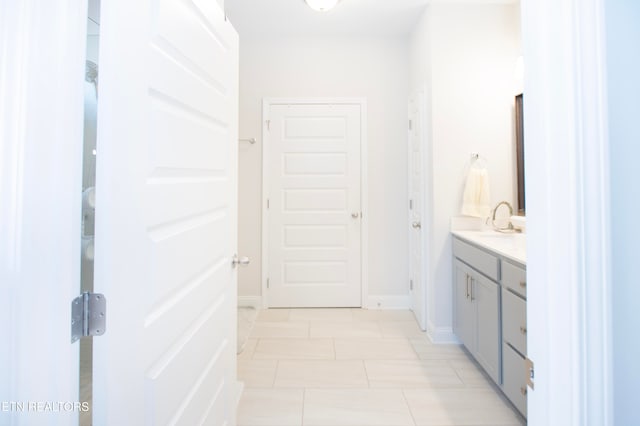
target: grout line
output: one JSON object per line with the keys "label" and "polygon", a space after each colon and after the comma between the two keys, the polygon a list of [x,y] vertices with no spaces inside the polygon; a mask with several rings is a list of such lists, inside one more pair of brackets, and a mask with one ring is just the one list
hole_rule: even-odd
{"label": "grout line", "polygon": [[303,426],[304,426],[304,415],[306,399],[306,388],[303,388],[303,396],[302,405],[301,416],[301,420],[300,425]]}
{"label": "grout line", "polygon": [[365,371],[365,375],[367,379],[367,388],[370,389],[371,389],[371,385],[370,381],[369,372],[368,372],[366,360],[363,359],[362,361],[364,370]]}
{"label": "grout line", "polygon": [[274,389],[276,389],[276,381],[280,365],[280,361],[282,360],[277,359],[276,362],[276,366],[274,374],[271,388]]}
{"label": "grout line", "polygon": [[333,349],[333,360],[337,360],[337,354],[335,342],[336,339],[335,338],[331,338]]}
{"label": "grout line", "polygon": [[260,338],[256,338],[256,343],[250,356],[249,359],[252,360],[257,359],[255,358],[254,358],[257,351],[257,349],[261,339]]}
{"label": "grout line", "polygon": [[405,389],[400,389],[401,392],[406,405],[408,409],[414,425],[415,426],[417,425],[417,421],[416,420],[413,412],[407,398],[405,393]]}
{"label": "grout line", "polygon": [[460,374],[457,368],[455,368],[452,362],[452,358],[451,360],[450,358],[445,360],[449,366],[454,372],[461,382],[463,384],[464,388],[468,388],[472,387],[467,383]]}

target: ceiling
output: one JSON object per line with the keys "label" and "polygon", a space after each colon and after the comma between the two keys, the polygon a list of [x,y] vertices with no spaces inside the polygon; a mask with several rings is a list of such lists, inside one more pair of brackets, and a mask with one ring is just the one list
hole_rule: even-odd
{"label": "ceiling", "polygon": [[464,3],[468,4],[513,3],[518,0],[342,0],[333,10],[324,13],[314,11],[307,6],[303,0],[225,0],[226,13],[242,39],[280,36],[405,36],[409,34],[417,23],[426,5],[430,3]]}

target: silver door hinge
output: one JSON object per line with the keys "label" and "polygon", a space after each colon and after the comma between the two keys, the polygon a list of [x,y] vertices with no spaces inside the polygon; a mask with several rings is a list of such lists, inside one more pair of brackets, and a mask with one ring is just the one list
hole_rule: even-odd
{"label": "silver door hinge", "polygon": [[84,292],[72,301],[71,332],[71,342],[74,343],[83,337],[104,335],[106,328],[106,298],[101,294]]}
{"label": "silver door hinge", "polygon": [[413,290],[413,280],[410,280],[410,290]]}
{"label": "silver door hinge", "polygon": [[409,130],[412,130],[412,120],[409,120]]}
{"label": "silver door hinge", "polygon": [[270,131],[270,120],[266,120],[267,128],[268,131]]}
{"label": "silver door hinge", "polygon": [[529,386],[533,391],[534,389],[534,382],[533,380],[535,375],[534,362],[527,357],[526,356],[524,364],[525,362],[526,385]]}
{"label": "silver door hinge", "polygon": [[267,210],[268,209],[270,208],[270,202],[268,198],[266,201]]}
{"label": "silver door hinge", "polygon": [[411,198],[409,201],[409,207],[411,211],[413,208],[413,201]]}
{"label": "silver door hinge", "polygon": [[270,281],[268,277],[266,283],[267,289],[271,288],[270,287]]}

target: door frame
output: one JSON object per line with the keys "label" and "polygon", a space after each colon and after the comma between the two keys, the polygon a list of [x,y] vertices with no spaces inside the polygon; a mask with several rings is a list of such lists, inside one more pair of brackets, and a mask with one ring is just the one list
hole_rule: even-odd
{"label": "door frame", "polygon": [[49,2],[1,2],[0,7],[0,25],[9,42],[0,44],[0,56],[13,59],[0,62],[0,90],[4,95],[0,101],[0,238],[0,323],[6,334],[0,350],[0,361],[5,368],[0,369],[0,401],[24,402],[24,410],[11,409],[0,416],[10,424],[34,424],[46,421],[51,425],[74,425],[78,423],[78,409],[46,413],[27,409],[27,403],[53,401],[78,402],[79,343],[71,343],[71,302],[80,292],[80,256],[81,204],[85,50],[87,27],[87,1],[54,0]]}
{"label": "door frame", "polygon": [[[540,0],[521,4],[521,15],[525,69],[524,81],[525,135],[526,142],[527,240],[527,279],[531,284],[527,290],[527,323],[528,357],[535,363],[535,388],[528,391],[528,419],[531,426],[554,424],[573,425],[586,424],[613,425],[612,333],[610,205],[607,75],[604,0]],[[563,213],[561,218],[548,214],[551,210]]]}
{"label": "door frame", "polygon": [[366,98],[329,98],[263,98],[262,121],[262,138],[263,142],[262,157],[262,222],[261,290],[262,306],[265,310],[269,307],[267,281],[268,277],[269,243],[267,198],[269,184],[266,149],[270,148],[269,139],[269,114],[271,106],[280,105],[358,105],[361,111],[360,124],[360,177],[361,227],[360,240],[361,248],[360,252],[361,292],[361,308],[367,308],[368,285],[368,185],[367,162],[367,119]]}

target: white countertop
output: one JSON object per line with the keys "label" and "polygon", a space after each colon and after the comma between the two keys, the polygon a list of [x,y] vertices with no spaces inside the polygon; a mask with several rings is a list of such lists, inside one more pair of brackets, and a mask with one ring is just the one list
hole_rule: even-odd
{"label": "white countertop", "polygon": [[526,234],[518,233],[503,233],[491,230],[487,231],[454,230],[451,233],[461,239],[496,253],[506,258],[526,266]]}

